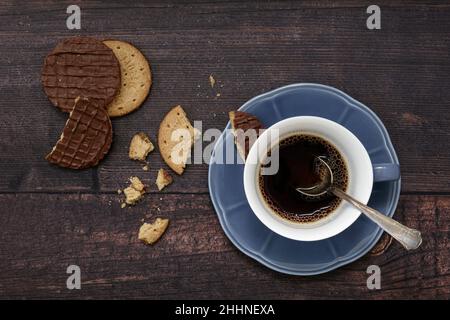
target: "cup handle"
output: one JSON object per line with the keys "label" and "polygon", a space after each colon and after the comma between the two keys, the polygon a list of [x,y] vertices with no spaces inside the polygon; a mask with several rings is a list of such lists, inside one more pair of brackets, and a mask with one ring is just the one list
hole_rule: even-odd
{"label": "cup handle", "polygon": [[399,165],[392,163],[382,163],[380,164],[374,164],[373,167],[374,182],[378,182],[389,181],[398,180],[400,177],[400,169]]}

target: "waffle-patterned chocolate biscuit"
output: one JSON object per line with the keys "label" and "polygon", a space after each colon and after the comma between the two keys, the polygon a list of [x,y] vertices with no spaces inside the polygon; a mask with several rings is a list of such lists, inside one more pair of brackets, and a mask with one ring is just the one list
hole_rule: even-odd
{"label": "waffle-patterned chocolate biscuit", "polygon": [[103,158],[110,148],[112,141],[112,125],[106,109],[99,107],[94,103],[86,98],[76,98],[75,103],[70,114],[60,138],[52,150],[46,157],[48,161],[59,166],[75,169],[81,169],[95,166]]}
{"label": "waffle-patterned chocolate biscuit", "polygon": [[80,96],[88,98],[97,105],[105,108],[114,98],[120,89],[121,79],[119,62],[111,49],[101,42],[93,38],[85,37],[74,37],[65,40],[58,44],[52,52],[46,57],[42,73],[41,79],[45,92],[53,104],[66,112],[71,112],[76,97]]}
{"label": "waffle-patterned chocolate biscuit", "polygon": [[250,139],[252,137],[248,131],[249,130],[254,130],[254,140],[260,135],[260,131],[263,127],[260,121],[254,116],[248,113],[240,111],[230,111],[229,116],[233,133],[235,137],[235,143],[238,151],[242,158],[245,160],[254,141]]}

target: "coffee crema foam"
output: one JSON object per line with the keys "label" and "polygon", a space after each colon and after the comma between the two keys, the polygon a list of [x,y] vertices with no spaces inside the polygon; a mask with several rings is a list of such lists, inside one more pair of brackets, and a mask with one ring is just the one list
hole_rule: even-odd
{"label": "coffee crema foam", "polygon": [[[340,204],[342,200],[331,194],[326,194],[322,196],[313,198],[303,195],[295,190],[295,187],[305,187],[314,185],[314,179],[320,179],[314,168],[314,158],[318,156],[324,156],[333,173],[334,185],[344,191],[346,191],[348,184],[348,172],[346,163],[344,159],[337,149],[331,143],[320,137],[309,134],[293,134],[281,140],[279,144],[274,147],[279,147],[279,171],[274,175],[262,175],[260,167],[258,186],[262,196],[269,208],[282,218],[292,222],[301,223],[310,223],[318,221],[326,217],[336,209]],[[270,155],[271,151],[267,153]]]}

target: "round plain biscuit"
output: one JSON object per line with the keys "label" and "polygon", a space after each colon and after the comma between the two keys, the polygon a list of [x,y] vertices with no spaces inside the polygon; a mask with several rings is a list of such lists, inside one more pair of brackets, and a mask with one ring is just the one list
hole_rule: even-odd
{"label": "round plain biscuit", "polygon": [[106,40],[102,42],[112,50],[120,63],[121,79],[121,86],[119,92],[111,103],[107,107],[108,113],[110,117],[116,117],[125,115],[139,108],[146,98],[149,92],[152,83],[150,66],[143,54],[136,48],[127,42],[115,40]]}

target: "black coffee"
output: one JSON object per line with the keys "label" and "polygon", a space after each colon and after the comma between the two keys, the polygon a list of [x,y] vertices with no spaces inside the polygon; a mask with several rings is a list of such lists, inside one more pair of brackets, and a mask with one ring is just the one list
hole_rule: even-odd
{"label": "black coffee", "polygon": [[295,222],[305,223],[316,221],[325,217],[335,209],[340,204],[341,200],[333,195],[327,194],[318,198],[310,198],[306,197],[295,190],[296,187],[306,187],[315,185],[320,179],[317,172],[315,162],[316,157],[323,156],[333,172],[334,181],[334,185],[345,191],[346,191],[348,182],[348,174],[346,164],[342,156],[334,146],[322,138],[316,136],[303,134],[297,134],[288,137],[282,140],[277,147],[279,148],[279,169],[277,173],[273,175],[265,175],[259,174],[259,188],[266,202],[273,211],[283,218]]}

